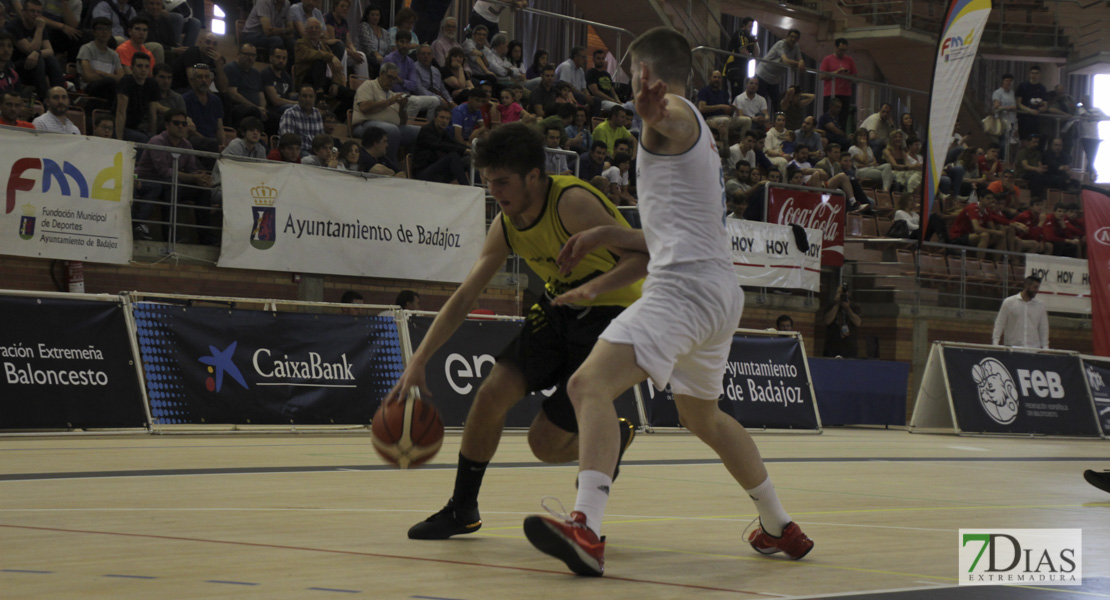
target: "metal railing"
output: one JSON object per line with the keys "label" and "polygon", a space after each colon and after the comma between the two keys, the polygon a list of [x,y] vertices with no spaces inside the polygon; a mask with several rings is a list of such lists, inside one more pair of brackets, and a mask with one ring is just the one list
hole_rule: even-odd
{"label": "metal railing", "polygon": [[618,58],[620,64],[623,64],[625,56],[621,55],[622,41],[622,34],[627,35],[630,40],[636,37],[633,32],[625,28],[581,18],[570,16],[530,7],[519,8],[512,4],[498,0],[488,0],[489,3],[506,7],[518,12],[533,14],[563,21],[585,25],[598,29],[616,32],[616,47],[613,55]]}

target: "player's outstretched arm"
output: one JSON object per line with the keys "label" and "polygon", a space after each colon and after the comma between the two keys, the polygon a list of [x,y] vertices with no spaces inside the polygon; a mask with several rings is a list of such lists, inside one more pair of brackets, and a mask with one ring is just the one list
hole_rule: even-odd
{"label": "player's outstretched arm", "polygon": [[632,284],[646,276],[649,257],[647,253],[631,251],[626,251],[621,254],[618,262],[612,269],[580,286],[570,290],[560,295],[552,301],[556,305],[575,304],[594,299],[599,295],[626,287]]}
{"label": "player's outstretched arm", "polygon": [[696,116],[685,103],[668,99],[668,85],[662,80],[652,79],[650,66],[645,63],[640,63],[641,73],[641,88],[635,99],[636,112],[643,121],[643,143],[647,149],[655,152],[668,154],[681,152],[693,145],[699,132],[699,127]]}
{"label": "player's outstretched arm", "polygon": [[595,227],[575,234],[568,239],[556,260],[561,272],[565,275],[569,274],[586,255],[600,248],[609,248],[619,255],[626,251],[648,253],[647,246],[641,230],[633,229],[616,225]]}
{"label": "player's outstretched arm", "polygon": [[424,339],[413,355],[398,381],[385,398],[386,404],[403,400],[411,388],[416,387],[420,390],[423,399],[432,397],[425,380],[425,365],[430,358],[451,336],[465,319],[477,299],[509,256],[510,250],[504,236],[500,215],[498,215],[488,232],[480,257],[470,272],[437,315]]}

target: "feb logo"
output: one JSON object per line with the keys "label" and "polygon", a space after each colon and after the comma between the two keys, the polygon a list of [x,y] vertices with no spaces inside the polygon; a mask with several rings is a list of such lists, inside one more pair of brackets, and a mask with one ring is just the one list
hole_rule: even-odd
{"label": "feb logo", "polygon": [[252,210],[252,227],[250,242],[253,247],[260,250],[270,249],[276,243],[276,217],[275,204],[278,191],[274,188],[261,184],[250,189],[253,201]]}
{"label": "feb logo", "polygon": [[24,240],[31,240],[34,236],[36,220],[35,214],[37,209],[32,205],[27,204],[22,207],[23,214],[20,221],[19,230],[19,237]]}
{"label": "feb logo", "polygon": [[1018,413],[1018,391],[1011,374],[1001,362],[993,358],[985,358],[976,365],[972,366],[972,377],[977,385],[979,399],[985,411],[996,422],[1003,425],[1010,424],[1015,420]]}

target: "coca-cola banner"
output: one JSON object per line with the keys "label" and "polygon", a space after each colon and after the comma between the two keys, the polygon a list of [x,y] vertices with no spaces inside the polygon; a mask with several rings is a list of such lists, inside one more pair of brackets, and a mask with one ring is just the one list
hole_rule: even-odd
{"label": "coca-cola banner", "polygon": [[821,259],[821,266],[842,266],[844,259],[844,238],[846,215],[846,202],[842,193],[833,190],[825,191],[818,191],[797,186],[783,185],[767,185],[765,221],[785,225],[797,224],[808,229],[817,229],[823,231],[823,241]]}

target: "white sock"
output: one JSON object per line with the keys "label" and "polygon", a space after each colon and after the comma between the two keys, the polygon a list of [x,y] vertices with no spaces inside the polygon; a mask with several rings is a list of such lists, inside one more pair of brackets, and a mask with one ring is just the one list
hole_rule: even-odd
{"label": "white sock", "polygon": [[760,522],[764,531],[773,536],[780,537],[785,526],[790,523],[791,519],[782,506],[778,498],[769,476],[757,487],[745,490],[751,498],[755,505],[760,516]]}
{"label": "white sock", "polygon": [[578,474],[578,489],[575,507],[575,511],[581,512],[586,515],[586,525],[596,534],[600,537],[601,523],[609,496],[610,487],[612,483],[612,478],[602,472],[591,470],[583,470]]}

